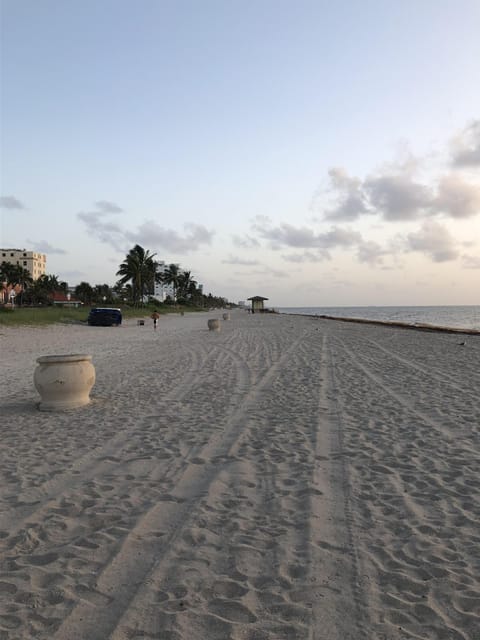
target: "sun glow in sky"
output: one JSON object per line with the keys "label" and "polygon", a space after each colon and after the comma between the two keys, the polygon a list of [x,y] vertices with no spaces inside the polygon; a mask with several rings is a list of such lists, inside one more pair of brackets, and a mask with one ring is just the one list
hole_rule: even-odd
{"label": "sun glow in sky", "polygon": [[253,295],[267,296],[272,306],[480,304],[480,3],[476,0],[270,1],[65,0],[1,0],[1,199],[0,246],[46,252],[47,271],[76,286],[80,281],[115,284],[118,265],[136,242],[167,262],[181,263],[208,291],[237,302]]}

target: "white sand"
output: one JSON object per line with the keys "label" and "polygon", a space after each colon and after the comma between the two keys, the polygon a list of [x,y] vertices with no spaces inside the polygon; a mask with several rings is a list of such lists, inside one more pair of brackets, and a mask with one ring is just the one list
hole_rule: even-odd
{"label": "white sand", "polygon": [[[119,328],[60,326],[48,328],[0,328],[2,346],[0,480],[0,640],[34,639],[89,640],[157,638],[167,640],[307,640],[478,640],[480,636],[480,337],[467,337],[465,347],[458,336],[278,315],[250,315],[237,310],[219,333],[207,331],[207,318],[222,314],[196,314],[162,318],[156,333],[149,320],[143,328],[132,321]],[[63,413],[40,413],[32,380],[37,356],[59,353],[92,353],[97,376],[90,406]]]}

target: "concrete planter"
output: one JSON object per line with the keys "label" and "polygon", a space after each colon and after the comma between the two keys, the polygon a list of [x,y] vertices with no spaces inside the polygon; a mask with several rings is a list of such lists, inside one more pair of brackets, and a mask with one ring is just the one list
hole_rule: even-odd
{"label": "concrete planter", "polygon": [[225,321],[229,321],[230,319],[230,313],[223,313],[223,320]]}
{"label": "concrete planter", "polygon": [[219,319],[209,319],[208,322],[208,327],[210,331],[220,331],[220,323]]}
{"label": "concrete planter", "polygon": [[39,409],[43,411],[53,411],[76,408],[90,403],[89,394],[95,382],[96,377],[91,355],[81,354],[72,354],[70,355],[58,355],[42,356],[37,359],[38,365],[34,372],[34,385],[41,397]]}

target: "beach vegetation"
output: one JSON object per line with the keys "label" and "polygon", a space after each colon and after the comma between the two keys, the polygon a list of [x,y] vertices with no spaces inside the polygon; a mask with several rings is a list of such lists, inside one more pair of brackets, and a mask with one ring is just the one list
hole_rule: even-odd
{"label": "beach vegetation", "polygon": [[94,288],[87,282],[83,281],[75,287],[74,293],[76,298],[85,304],[91,305],[94,299]]}
{"label": "beach vegetation", "polygon": [[[86,325],[91,306],[73,307],[46,306],[40,305],[41,306],[31,307],[26,306],[10,307],[0,306],[0,326],[36,326],[49,325],[57,323],[64,324],[82,324]],[[189,311],[194,311],[199,309],[186,306],[174,307],[157,302],[152,302],[141,307],[130,305],[116,305],[121,309],[124,320],[127,319],[148,317],[153,310],[157,310],[160,314],[164,314],[176,312],[180,310]]]}
{"label": "beach vegetation", "polygon": [[155,254],[152,254],[139,245],[137,243],[129,252],[122,263],[120,265],[116,275],[121,276],[117,284],[121,287],[129,283],[131,287],[131,300],[134,306],[138,307],[143,305],[144,297],[153,293],[155,278],[155,264],[154,260]]}
{"label": "beach vegetation", "polygon": [[3,261],[0,265],[0,281],[12,286],[20,285],[25,288],[33,283],[33,279],[29,271],[20,265],[13,264]]}
{"label": "beach vegetation", "polygon": [[[177,264],[171,263],[163,273],[159,273],[152,253],[137,244],[126,255],[117,272],[121,277],[113,287],[106,284],[92,284],[83,281],[73,289],[55,274],[44,274],[34,281],[28,271],[19,266],[4,262],[0,266],[0,276],[3,288],[3,305],[0,300],[0,325],[39,325],[57,323],[86,323],[91,307],[120,307],[124,318],[145,316],[156,310],[160,313],[184,312],[226,307],[229,303],[225,298],[211,294],[205,295],[202,286],[197,283],[190,270],[182,270]],[[168,297],[163,302],[154,298],[155,281],[172,285],[173,295]]]}

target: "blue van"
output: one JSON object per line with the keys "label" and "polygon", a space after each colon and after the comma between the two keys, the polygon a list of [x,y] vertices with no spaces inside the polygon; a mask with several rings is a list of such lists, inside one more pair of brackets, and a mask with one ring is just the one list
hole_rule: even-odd
{"label": "blue van", "polygon": [[122,322],[122,314],[120,309],[116,308],[92,308],[87,319],[88,325],[93,326],[119,326]]}

